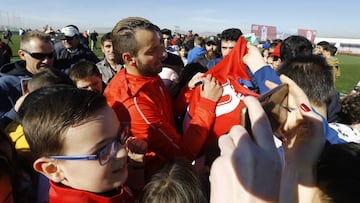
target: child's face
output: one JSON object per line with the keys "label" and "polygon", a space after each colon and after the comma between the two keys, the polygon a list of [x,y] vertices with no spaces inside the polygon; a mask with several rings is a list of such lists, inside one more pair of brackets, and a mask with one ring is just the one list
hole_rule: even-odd
{"label": "child's face", "polygon": [[103,93],[102,78],[98,76],[90,76],[86,78],[78,81],[76,83],[77,88],[86,89],[99,93]]}
{"label": "child's face", "polygon": [[[127,152],[124,146],[120,145],[117,153],[114,158],[104,165],[100,165],[98,160],[56,160],[65,178],[60,182],[63,184],[78,189],[97,193],[109,191],[125,183],[128,175],[127,166]],[[104,107],[97,112],[95,116],[84,123],[80,125],[69,128],[65,135],[64,148],[60,155],[76,156],[74,155],[91,155],[95,154],[103,147],[107,144],[111,143],[118,134],[120,125],[116,115],[112,109],[108,107]]]}

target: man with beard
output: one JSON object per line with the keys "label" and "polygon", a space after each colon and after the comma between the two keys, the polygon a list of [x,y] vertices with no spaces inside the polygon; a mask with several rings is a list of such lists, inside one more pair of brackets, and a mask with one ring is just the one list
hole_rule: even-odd
{"label": "man with beard", "polygon": [[[199,154],[206,139],[215,117],[215,106],[222,93],[222,88],[218,81],[210,75],[204,78],[198,73],[188,84],[174,103],[164,84],[158,74],[162,71],[163,64],[162,62],[166,56],[166,52],[161,42],[159,28],[146,19],[138,17],[130,17],[122,20],[117,23],[112,31],[113,39],[113,45],[116,53],[122,58],[125,68],[119,71],[110,82],[104,92],[109,106],[114,109],[118,117],[121,122],[130,122],[131,131],[134,136],[147,142],[148,148],[145,160],[145,175],[147,179],[155,172],[160,169],[165,162],[171,159],[178,158],[183,158],[191,163]],[[190,122],[190,127],[182,135],[177,132],[174,121],[174,116],[178,115],[186,110],[186,103],[189,99],[192,90],[200,80],[202,84],[201,98],[197,104],[196,112]]]}
{"label": "man with beard", "polygon": [[202,55],[201,55],[192,62],[199,63],[203,66],[206,68],[210,60],[217,58],[220,56],[220,52],[219,49],[220,45],[219,40],[217,36],[208,36],[205,41],[205,45],[206,53]]}

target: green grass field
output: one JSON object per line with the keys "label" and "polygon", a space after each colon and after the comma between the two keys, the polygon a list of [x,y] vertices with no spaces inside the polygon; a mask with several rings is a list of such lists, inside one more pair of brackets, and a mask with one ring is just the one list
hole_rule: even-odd
{"label": "green grass field", "polygon": [[335,84],[336,88],[340,93],[345,94],[349,93],[354,87],[360,79],[360,56],[350,55],[346,55],[338,54],[338,58],[340,62],[341,76],[336,80]]}
{"label": "green grass field", "polygon": [[[335,85],[337,90],[342,94],[346,94],[350,92],[358,81],[360,80],[360,56],[338,54],[338,58],[340,62],[341,74],[341,76],[336,80]],[[18,58],[19,58],[17,53],[19,48],[19,42],[20,40],[18,35],[13,35],[12,40],[15,44],[8,44],[12,47],[14,57],[13,55],[12,61],[18,60]],[[103,55],[100,48],[100,39],[102,35],[100,35],[98,39],[97,46],[98,49],[95,50],[95,53],[100,59],[103,58]],[[6,42],[5,38],[3,41]]]}

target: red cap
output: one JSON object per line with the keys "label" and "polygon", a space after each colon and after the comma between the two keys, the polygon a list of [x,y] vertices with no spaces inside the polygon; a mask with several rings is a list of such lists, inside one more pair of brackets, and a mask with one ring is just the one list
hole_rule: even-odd
{"label": "red cap", "polygon": [[272,51],[271,56],[281,57],[280,56],[280,46],[281,44],[280,43],[276,45],[273,52]]}

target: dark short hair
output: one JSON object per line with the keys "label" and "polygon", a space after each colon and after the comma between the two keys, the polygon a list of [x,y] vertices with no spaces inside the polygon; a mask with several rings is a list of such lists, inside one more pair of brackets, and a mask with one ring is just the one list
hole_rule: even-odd
{"label": "dark short hair", "polygon": [[329,66],[324,57],[317,55],[302,55],[293,57],[281,63],[277,70],[278,75],[283,74],[294,80],[305,93],[311,102],[319,106],[328,105],[330,102],[332,97],[335,93],[333,75],[333,70],[331,66]]}
{"label": "dark short hair", "polygon": [[164,28],[165,29],[161,29],[161,33],[164,34],[171,36],[172,35],[172,31],[170,29]]}
{"label": "dark short hair", "polygon": [[58,84],[62,84],[73,85],[73,83],[69,76],[67,75],[63,72],[57,69],[53,68],[47,68],[40,72],[33,75],[33,76],[29,82],[28,86],[29,92],[31,92],[42,87],[55,85]]}
{"label": "dark short hair", "polygon": [[360,178],[359,174],[360,168],[360,144],[350,142],[350,143],[327,145],[324,149],[320,158],[317,165],[317,186],[322,193],[322,198],[326,202],[356,202],[359,200],[359,196]]}
{"label": "dark short hair", "polygon": [[243,34],[241,30],[237,28],[228,28],[230,29],[223,30],[221,34],[221,40],[230,41],[237,41],[239,37],[243,35]]}
{"label": "dark short hair", "polygon": [[313,46],[311,42],[306,38],[302,36],[297,35],[293,35],[288,37],[281,43],[280,50],[280,57],[282,61],[284,61],[297,56],[305,56],[312,55],[313,51]]}
{"label": "dark short hair", "polygon": [[111,32],[109,32],[105,34],[101,37],[101,44],[103,45],[105,41],[109,41],[108,40],[112,41],[112,36]]}
{"label": "dark short hair", "polygon": [[86,61],[81,61],[72,66],[70,70],[69,75],[71,79],[75,84],[80,80],[84,79],[91,76],[96,76],[101,77],[101,74],[95,63],[88,61],[84,60]]}
{"label": "dark short hair", "polygon": [[66,85],[57,85],[49,87],[42,87],[29,94],[25,99],[19,110],[18,114],[21,121],[26,139],[29,143],[30,149],[33,154],[35,159],[43,156],[58,155],[63,149],[64,136],[69,128],[83,123],[88,121],[89,117],[93,116],[98,110],[107,106],[105,97],[101,94],[86,90],[81,89]]}

